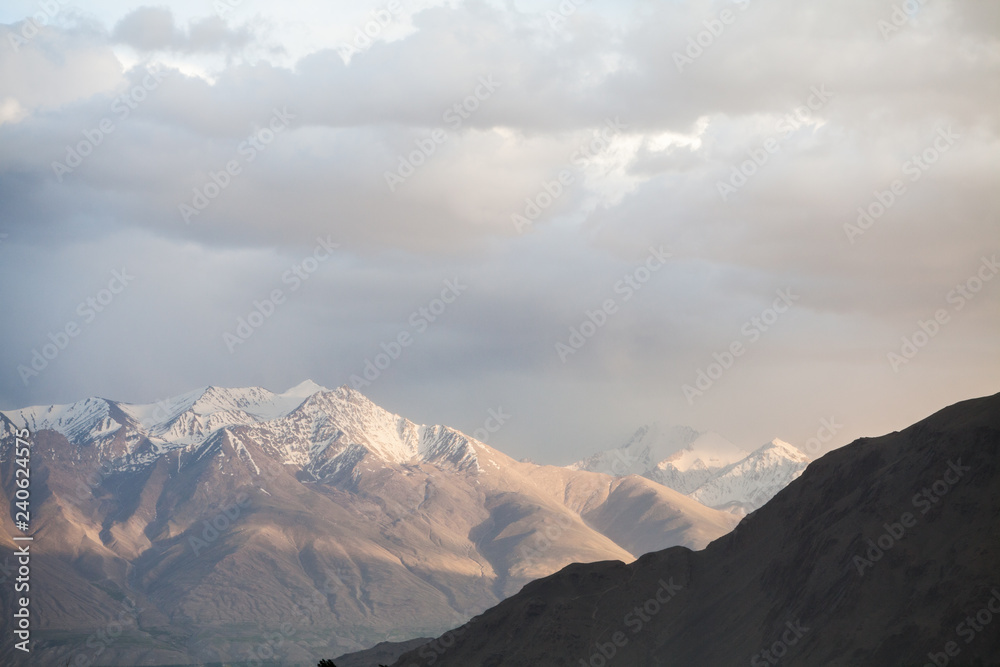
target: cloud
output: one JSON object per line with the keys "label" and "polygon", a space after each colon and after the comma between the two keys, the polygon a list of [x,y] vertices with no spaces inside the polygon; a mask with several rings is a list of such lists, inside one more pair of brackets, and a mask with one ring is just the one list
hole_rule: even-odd
{"label": "cloud", "polygon": [[167,7],[140,7],[125,16],[113,29],[112,36],[117,42],[128,44],[139,51],[166,50],[174,47],[183,37],[175,26],[173,14]]}
{"label": "cloud", "polygon": [[[0,353],[0,400],[12,405],[72,399],[95,393],[145,401],[203,384],[261,384],[281,390],[308,376],[331,386],[345,382],[450,278],[461,276],[470,290],[367,392],[412,418],[476,428],[486,407],[509,406],[516,416],[496,442],[521,456],[538,443],[553,459],[600,446],[652,418],[716,428],[748,445],[774,438],[810,437],[830,411],[849,423],[844,438],[910,423],[925,409],[993,388],[998,294],[991,283],[901,374],[892,373],[885,356],[997,247],[998,97],[997,12],[975,2],[930,2],[884,37],[878,22],[891,19],[892,5],[855,0],[821,5],[751,3],[588,4],[552,26],[544,11],[471,1],[407,10],[345,63],[341,48],[374,14],[289,3],[219,18],[143,6],[123,16],[96,5],[108,28],[72,21],[48,27],[15,51],[0,49],[0,187],[4,296],[25,322]],[[140,280],[73,350],[27,388],[13,371],[121,261],[144,269]],[[316,241],[328,234],[342,250],[233,356],[221,339]],[[554,346],[615,291],[613,286],[659,243],[671,248],[674,259],[565,365]],[[787,287],[802,298],[696,406],[689,405],[680,389]],[[857,237],[846,231],[897,179],[906,190]],[[716,36],[707,28],[725,9],[736,17]],[[957,137],[944,152],[933,147],[948,127]]]}
{"label": "cloud", "polygon": [[[112,88],[121,81],[122,67],[107,43],[105,35],[85,24],[69,29],[45,26],[36,32],[27,31],[28,21],[11,25],[0,25],[0,44],[4,45],[0,52],[0,98],[7,107],[19,110],[10,119],[25,120],[31,112],[53,110],[66,105],[85,102],[90,97]],[[23,38],[24,33],[34,35],[29,41]]]}
{"label": "cloud", "polygon": [[111,37],[116,43],[125,44],[140,52],[171,51],[185,53],[236,51],[248,45],[253,37],[246,26],[236,30],[230,28],[222,17],[215,16],[192,20],[185,31],[176,25],[172,11],[165,7],[144,6],[135,9],[122,18],[113,28]]}

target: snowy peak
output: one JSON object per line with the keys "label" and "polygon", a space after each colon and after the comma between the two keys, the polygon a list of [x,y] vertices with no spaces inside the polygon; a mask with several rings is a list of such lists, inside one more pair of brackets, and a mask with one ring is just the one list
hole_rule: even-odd
{"label": "snowy peak", "polygon": [[177,419],[180,415],[189,410],[210,387],[204,387],[199,389],[176,396],[164,399],[148,404],[138,404],[118,403],[118,407],[132,418],[146,431],[152,431]]}
{"label": "snowy peak", "polygon": [[217,412],[242,411],[249,413],[254,413],[271,404],[276,395],[268,390],[258,387],[235,389],[208,386],[192,405],[190,411],[200,415],[210,415]]}
{"label": "snowy peak", "polygon": [[568,467],[620,476],[638,474],[684,494],[708,506],[740,514],[756,509],[799,475],[809,462],[808,457],[789,443],[775,439],[750,452],[714,432],[700,433],[687,427],[678,426],[666,428],[653,424],[641,428],[620,448],[604,451]]}
{"label": "snowy peak", "polygon": [[668,464],[678,471],[683,472],[694,469],[710,470],[720,468],[740,460],[748,455],[747,451],[739,447],[717,433],[711,432],[706,432],[697,435],[695,439],[683,449],[657,463],[664,467]]}
{"label": "snowy peak", "polygon": [[76,445],[96,444],[117,433],[122,427],[161,444],[190,445],[200,444],[220,429],[231,426],[248,425],[264,420],[276,419],[291,412],[311,395],[326,389],[308,379],[281,395],[259,387],[241,388],[224,388],[209,386],[148,404],[119,403],[95,397],[65,405],[35,406],[2,413],[13,423],[35,431],[48,429],[59,433]]}
{"label": "snowy peak", "polygon": [[[117,466],[133,468],[152,464],[162,455],[178,450],[196,457],[215,456],[222,452],[218,443],[250,438],[273,462],[298,466],[318,479],[351,473],[361,461],[373,462],[376,466],[425,463],[464,472],[480,473],[479,452],[485,452],[489,461],[494,451],[460,432],[444,426],[422,426],[380,407],[360,393],[344,385],[332,391],[308,379],[279,394],[260,387],[234,388],[208,386],[149,404],[117,403],[96,397],[68,405],[31,407],[3,414],[15,425],[37,430],[53,429],[78,446],[97,445],[102,457]],[[246,451],[237,458],[247,459],[255,472],[259,468]]]}
{"label": "snowy peak", "polygon": [[479,460],[475,448],[470,439],[462,433],[451,428],[440,426],[420,427],[419,455],[422,461],[438,465],[445,465],[461,471],[480,470]]}
{"label": "snowy peak", "polygon": [[571,469],[605,473],[621,477],[632,474],[643,476],[685,494],[689,494],[710,478],[713,473],[745,457],[749,453],[715,432],[701,433],[687,426],[664,426],[658,423],[652,423],[638,429],[624,445],[618,448],[602,451],[589,458],[571,465]]}
{"label": "snowy peak", "polygon": [[[273,426],[294,432],[320,450],[330,446],[341,448],[351,445],[362,445],[375,456],[387,462],[402,462],[410,460],[417,455],[419,439],[418,426],[406,419],[383,409],[355,390],[343,386],[334,390],[313,394],[283,420]],[[262,427],[271,430],[271,424]]]}
{"label": "snowy peak", "polygon": [[225,388],[210,386],[150,404],[141,405],[121,404],[122,410],[135,417],[151,438],[164,442],[185,445],[199,444],[222,428],[252,425],[259,422],[281,418],[300,406],[311,394],[311,390],[320,391],[325,389],[308,380],[279,395],[260,387],[238,388]]}
{"label": "snowy peak", "polygon": [[45,429],[57,431],[74,444],[85,444],[95,439],[115,433],[123,425],[111,417],[111,406],[108,400],[95,397],[64,405],[34,406],[12,411],[5,411],[4,415],[16,425],[28,428],[33,432]]}
{"label": "snowy peak", "polygon": [[206,388],[189,409],[198,415],[209,415],[221,412],[240,412],[251,416],[256,420],[267,420],[282,417],[301,405],[306,399],[315,394],[328,390],[308,380],[279,395],[260,387],[230,389],[211,386]]}
{"label": "snowy peak", "polygon": [[447,466],[461,470],[479,470],[478,458],[470,437],[456,430],[440,425],[420,425],[382,408],[354,389],[344,386],[335,390],[313,395],[299,408],[288,417],[288,421],[296,423],[298,428],[308,423],[309,438],[318,452],[332,446],[337,452],[350,447],[361,446],[372,456],[384,462],[396,464],[422,462]]}
{"label": "snowy peak", "polygon": [[780,439],[774,439],[753,452],[753,456],[773,456],[782,457],[794,461],[809,463],[810,461],[809,457],[796,447]]}
{"label": "snowy peak", "polygon": [[756,450],[744,459],[725,468],[689,495],[706,505],[740,514],[752,512],[760,507],[782,489],[802,474],[809,462],[809,458],[795,447],[779,439],[775,439]]}
{"label": "snowy peak", "polygon": [[306,398],[317,393],[329,391],[330,390],[316,383],[309,378],[284,392],[283,396],[292,397],[297,397]]}

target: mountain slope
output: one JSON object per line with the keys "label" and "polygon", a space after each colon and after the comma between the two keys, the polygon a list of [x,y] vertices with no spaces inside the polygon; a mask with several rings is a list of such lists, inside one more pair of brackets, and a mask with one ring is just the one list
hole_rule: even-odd
{"label": "mountain slope", "polygon": [[[519,462],[451,428],[420,425],[386,411],[347,387],[330,391],[308,382],[279,395],[260,388],[206,388],[148,406],[90,399],[69,405],[28,408],[0,414],[0,497],[5,505],[0,561],[12,554],[13,427],[27,424],[33,430],[32,485],[33,576],[47,583],[36,591],[33,666],[90,660],[105,664],[183,664],[276,656],[286,664],[304,664],[383,641],[435,635],[506,598],[528,582],[576,561],[632,560],[643,552],[677,544],[700,548],[732,528],[733,518],[638,476],[625,478]],[[122,634],[107,645],[88,646],[91,636],[124,615]],[[26,664],[7,634],[0,641],[0,663]],[[12,589],[3,586],[0,597],[5,613],[13,608]]]}
{"label": "mountain slope", "polygon": [[815,665],[878,667],[996,660],[1000,653],[1000,635],[987,623],[1000,608],[1000,543],[995,535],[1000,509],[1000,398],[999,394],[953,405],[903,431],[872,439],[864,438],[819,459],[761,509],[746,517],[735,530],[698,553],[679,547],[651,553],[628,565],[618,562],[575,564],[538,581],[450,634],[401,657],[394,665],[421,664],[419,657],[444,645],[451,647],[434,655],[439,667],[606,664],[657,666]]}

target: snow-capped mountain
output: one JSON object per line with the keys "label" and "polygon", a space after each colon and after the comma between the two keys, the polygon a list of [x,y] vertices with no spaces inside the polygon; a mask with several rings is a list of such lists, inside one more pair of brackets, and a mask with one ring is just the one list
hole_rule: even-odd
{"label": "snow-capped mountain", "polygon": [[[256,441],[268,455],[286,465],[302,465],[319,479],[332,468],[339,471],[344,461],[362,451],[382,461],[395,463],[451,460],[452,465],[479,465],[470,443],[471,439],[443,426],[423,427],[379,408],[359,393],[344,386],[332,391],[308,380],[279,395],[259,387],[230,389],[210,386],[151,404],[127,404],[92,397],[69,405],[35,406],[2,413],[10,420],[33,431],[53,430],[77,446],[93,447],[105,458],[116,461],[124,469],[145,465],[170,451],[194,451],[220,434],[237,432]],[[139,446],[145,439],[152,447]]]}
{"label": "snow-capped mountain", "polygon": [[569,466],[573,470],[598,471],[618,477],[640,475],[695,499],[705,505],[739,515],[754,511],[802,473],[810,459],[792,445],[776,439],[751,452],[739,447],[715,432],[698,432],[686,426],[664,427],[655,423],[640,428],[623,446],[603,451]]}
{"label": "snow-capped mountain", "polygon": [[62,434],[73,444],[99,446],[113,440],[123,426],[130,435],[142,434],[154,443],[172,447],[200,444],[221,428],[252,424],[285,416],[314,394],[328,390],[308,379],[280,395],[259,387],[232,389],[209,386],[150,404],[119,403],[100,398],[91,398],[65,405],[37,406],[3,412],[6,417],[34,431],[49,429]]}
{"label": "snow-capped mountain", "polygon": [[[32,664],[62,664],[86,648],[87,638],[119,615],[123,598],[144,609],[125,637],[104,649],[101,664],[181,664],[243,660],[248,633],[264,636],[291,618],[295,633],[274,649],[283,663],[316,664],[316,658],[364,648],[383,640],[425,636],[453,627],[540,577],[573,562],[634,559],[643,553],[679,544],[698,550],[734,527],[734,517],[649,480],[519,462],[461,432],[443,425],[421,425],[385,410],[347,386],[330,390],[308,381],[280,394],[260,388],[207,387],[148,405],[91,398],[67,405],[30,407],[0,413],[0,498],[10,510],[15,500],[13,429],[26,427],[32,432],[32,573],[48,583],[36,593],[38,608],[46,608],[46,626],[32,633],[43,643]],[[12,512],[3,511],[0,557],[14,552]],[[11,589],[0,586],[0,605]],[[0,663],[8,655],[0,639]]]}
{"label": "snow-capped mountain", "polygon": [[705,505],[741,514],[749,513],[758,509],[792,481],[802,474],[809,462],[809,458],[795,447],[779,439],[774,439],[739,461],[723,468],[689,495]]}

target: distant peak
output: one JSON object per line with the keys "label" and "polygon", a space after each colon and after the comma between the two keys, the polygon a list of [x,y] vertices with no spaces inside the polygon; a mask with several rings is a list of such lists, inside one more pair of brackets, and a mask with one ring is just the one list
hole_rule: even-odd
{"label": "distant peak", "polygon": [[770,450],[774,450],[796,458],[807,458],[804,453],[795,446],[787,442],[777,438],[775,438],[758,449],[757,452],[762,452]]}
{"label": "distant peak", "polygon": [[346,384],[343,384],[336,388],[333,392],[337,397],[343,400],[356,403],[369,404],[382,408],[365,394]]}
{"label": "distant peak", "polygon": [[777,438],[773,439],[764,446],[786,449],[796,449],[794,446],[787,442]]}
{"label": "distant peak", "polygon": [[198,390],[202,398],[207,398],[211,397],[224,396],[239,390],[231,388],[221,387],[213,385],[208,385],[202,389]]}
{"label": "distant peak", "polygon": [[284,396],[295,396],[304,398],[320,392],[330,391],[325,387],[321,386],[310,379],[309,378],[284,392]]}

